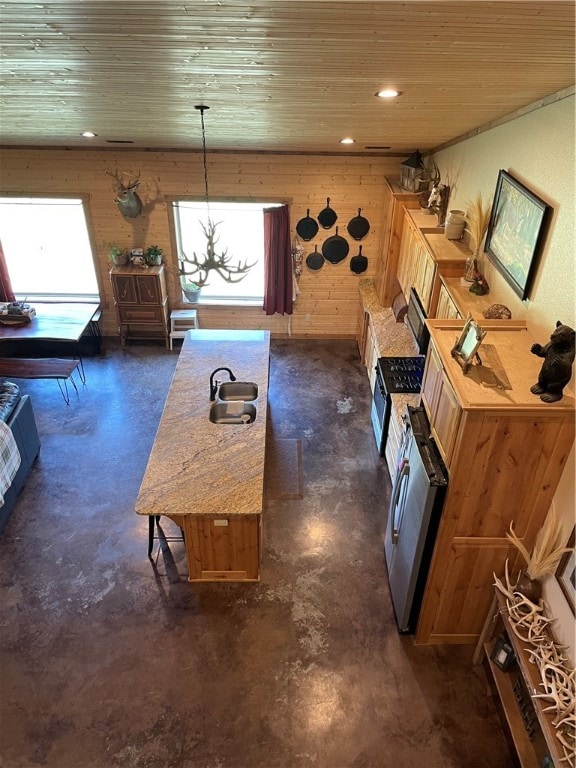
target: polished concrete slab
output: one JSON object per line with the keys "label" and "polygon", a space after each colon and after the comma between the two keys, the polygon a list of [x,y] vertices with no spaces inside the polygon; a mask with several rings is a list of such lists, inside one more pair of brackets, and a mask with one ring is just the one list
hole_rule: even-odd
{"label": "polished concrete slab", "polygon": [[[157,543],[152,564],[147,558],[147,520],[134,514],[134,505],[177,356],[152,343],[124,348],[106,339],[102,356],[85,359],[87,383],[66,407],[54,381],[20,381],[21,389],[32,397],[42,443],[40,456],[0,542],[1,625],[0,686],[0,765],[4,768],[373,768],[508,768],[512,762],[482,668],[471,666],[472,649],[465,647],[415,647],[411,638],[396,633],[381,547],[390,483],[384,462],[379,460],[369,423],[370,390],[354,342],[273,340],[270,375],[270,420],[274,438],[301,441],[303,499],[268,500],[264,520],[262,579],[258,584],[188,584],[182,542]],[[167,536],[179,538],[168,522],[162,526]]]}

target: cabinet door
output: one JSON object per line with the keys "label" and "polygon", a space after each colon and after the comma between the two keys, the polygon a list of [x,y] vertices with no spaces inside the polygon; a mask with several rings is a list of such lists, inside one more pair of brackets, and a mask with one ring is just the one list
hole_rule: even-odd
{"label": "cabinet door", "polygon": [[160,304],[162,300],[161,298],[159,282],[157,276],[151,275],[137,275],[135,278],[139,298],[141,304]]}
{"label": "cabinet door", "polygon": [[421,390],[421,399],[429,420],[432,424],[434,418],[437,406],[440,385],[442,373],[442,364],[434,346],[431,344],[428,349]]}
{"label": "cabinet door", "polygon": [[418,255],[415,261],[415,265],[414,286],[426,312],[429,310],[435,268],[435,264],[431,255],[423,244],[418,242],[417,247]]}
{"label": "cabinet door", "polygon": [[422,385],[421,395],[422,401],[430,422],[432,434],[439,448],[446,466],[450,466],[453,451],[459,424],[461,411],[456,395],[443,369],[442,363],[432,343],[429,347]]}
{"label": "cabinet door", "polygon": [[221,516],[185,515],[182,520],[185,538],[189,571],[189,581],[257,581],[259,577],[261,530],[261,515],[235,515]]}
{"label": "cabinet door", "polygon": [[460,319],[461,317],[459,310],[451,297],[445,285],[442,283],[440,290],[437,308],[436,317],[440,319]]}
{"label": "cabinet door", "polygon": [[136,290],[136,285],[132,276],[128,275],[112,275],[113,284],[116,301],[120,304],[138,304],[138,298]]}
{"label": "cabinet door", "polygon": [[408,298],[413,276],[413,263],[414,255],[413,250],[414,232],[409,221],[405,219],[405,223],[401,242],[398,267],[398,281],[405,298]]}
{"label": "cabinet door", "polygon": [[450,467],[460,419],[461,409],[454,391],[446,376],[442,373],[438,394],[436,410],[432,427],[432,432],[447,467]]}

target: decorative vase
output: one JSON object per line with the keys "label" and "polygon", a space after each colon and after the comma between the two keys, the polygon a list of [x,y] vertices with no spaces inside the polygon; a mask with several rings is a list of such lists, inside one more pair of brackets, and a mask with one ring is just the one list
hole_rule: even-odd
{"label": "decorative vase", "polygon": [[466,260],[465,264],[464,269],[463,277],[465,281],[473,283],[477,268],[477,253],[475,250]]}
{"label": "decorative vase", "polygon": [[452,240],[460,240],[462,236],[465,226],[465,212],[458,210],[451,210],[446,218],[445,233],[446,238]]}
{"label": "decorative vase", "polygon": [[526,597],[533,603],[537,604],[542,594],[542,586],[540,581],[530,578],[526,571],[521,571],[515,589],[515,591],[519,592]]}

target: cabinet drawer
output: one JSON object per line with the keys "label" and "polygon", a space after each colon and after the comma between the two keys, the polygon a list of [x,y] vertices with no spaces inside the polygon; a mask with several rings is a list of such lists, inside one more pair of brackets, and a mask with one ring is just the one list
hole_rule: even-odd
{"label": "cabinet drawer", "polygon": [[143,307],[145,306],[136,306],[132,307],[124,306],[117,307],[121,323],[140,323],[144,324],[153,323],[165,323],[163,307],[157,306]]}

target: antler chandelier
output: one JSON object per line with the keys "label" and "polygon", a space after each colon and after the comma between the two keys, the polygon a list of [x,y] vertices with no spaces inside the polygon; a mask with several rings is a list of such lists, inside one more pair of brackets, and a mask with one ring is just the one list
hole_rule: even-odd
{"label": "antler chandelier", "polygon": [[210,108],[205,105],[195,105],[195,109],[200,112],[201,123],[205,197],[208,217],[206,226],[200,222],[206,241],[206,250],[199,258],[194,251],[191,258],[182,252],[179,261],[179,274],[186,281],[193,281],[198,288],[208,285],[209,272],[214,271],[228,283],[236,283],[243,279],[247,272],[257,263],[249,264],[247,260],[243,263],[230,264],[231,258],[227,253],[228,249],[217,252],[216,245],[219,239],[216,235],[217,224],[210,219],[206,140],[204,117],[204,112]]}

